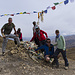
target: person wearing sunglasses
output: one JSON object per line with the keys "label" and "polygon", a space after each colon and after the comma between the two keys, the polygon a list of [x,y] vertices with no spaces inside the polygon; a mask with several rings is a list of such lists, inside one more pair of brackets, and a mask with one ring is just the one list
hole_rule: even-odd
{"label": "person wearing sunglasses", "polygon": [[44,57],[47,62],[50,61],[50,58],[53,58],[54,51],[54,47],[51,43],[51,41],[48,37],[46,40],[46,44],[41,46],[35,50],[36,52],[41,49],[44,49]]}

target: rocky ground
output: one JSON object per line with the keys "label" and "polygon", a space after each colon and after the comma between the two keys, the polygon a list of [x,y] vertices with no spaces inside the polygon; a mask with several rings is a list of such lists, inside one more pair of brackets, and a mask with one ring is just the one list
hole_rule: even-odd
{"label": "rocky ground", "polygon": [[[12,41],[10,43],[9,41],[7,48],[5,56],[2,56],[1,52],[2,50],[2,48],[0,48],[0,70],[0,75],[75,75],[75,49],[73,49],[67,50],[67,54],[69,62],[70,66],[69,64],[69,69],[67,70],[64,69],[64,62],[62,58],[59,59],[60,65],[59,69],[53,68],[52,68],[51,64],[44,61],[45,60],[40,60],[39,58],[39,63],[37,63],[31,59],[28,55],[28,52],[24,49],[22,49],[22,51],[19,51],[15,53],[11,54],[11,49],[14,45]],[[0,37],[0,47],[2,46],[2,40]],[[21,48],[19,49],[21,50]]]}

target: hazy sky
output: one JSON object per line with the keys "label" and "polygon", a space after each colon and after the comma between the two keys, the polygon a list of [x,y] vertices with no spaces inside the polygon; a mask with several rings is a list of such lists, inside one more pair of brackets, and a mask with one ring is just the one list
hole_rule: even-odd
{"label": "hazy sky", "polygon": [[[56,8],[56,10],[49,9],[47,14],[44,14],[44,22],[41,22],[40,20],[40,25],[39,23],[40,28],[48,33],[48,36],[54,36],[55,34],[55,30],[58,29],[60,30],[61,34],[66,35],[68,35],[75,34],[75,2],[71,3],[70,1],[67,5],[61,4],[62,5],[57,5]],[[0,3],[0,14],[8,14],[12,13],[12,14],[14,13],[27,11],[25,12],[31,12],[36,11],[38,12],[44,10],[49,6],[54,6],[54,4],[52,3],[61,2],[65,0],[1,0]],[[32,37],[32,26],[33,28],[32,22],[34,21],[38,21],[38,15],[36,14],[29,14],[31,15],[26,14],[24,15],[18,15],[11,18],[13,18],[13,22],[16,26],[16,29],[20,27],[22,29],[23,37]],[[8,22],[8,18],[11,16],[3,16],[5,17],[0,17],[0,30],[1,28],[4,24]]]}

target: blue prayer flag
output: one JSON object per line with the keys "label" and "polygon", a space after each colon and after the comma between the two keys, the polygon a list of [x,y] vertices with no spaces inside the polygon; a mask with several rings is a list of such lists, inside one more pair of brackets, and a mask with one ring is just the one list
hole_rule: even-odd
{"label": "blue prayer flag", "polygon": [[46,13],[47,13],[47,10],[43,11]]}
{"label": "blue prayer flag", "polygon": [[65,0],[64,2],[65,6],[69,1],[70,0]]}

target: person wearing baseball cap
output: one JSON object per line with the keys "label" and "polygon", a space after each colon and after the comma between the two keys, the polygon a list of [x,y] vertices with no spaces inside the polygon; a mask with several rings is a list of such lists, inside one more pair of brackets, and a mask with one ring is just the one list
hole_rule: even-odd
{"label": "person wearing baseball cap", "polygon": [[[48,36],[46,32],[42,30],[39,30],[41,29],[37,26],[35,27],[36,31],[33,36],[31,40],[29,41],[32,42],[37,36],[38,42],[39,43],[36,43],[39,47],[45,44],[45,41],[47,37],[48,39]],[[45,33],[46,37],[44,36]]]}

